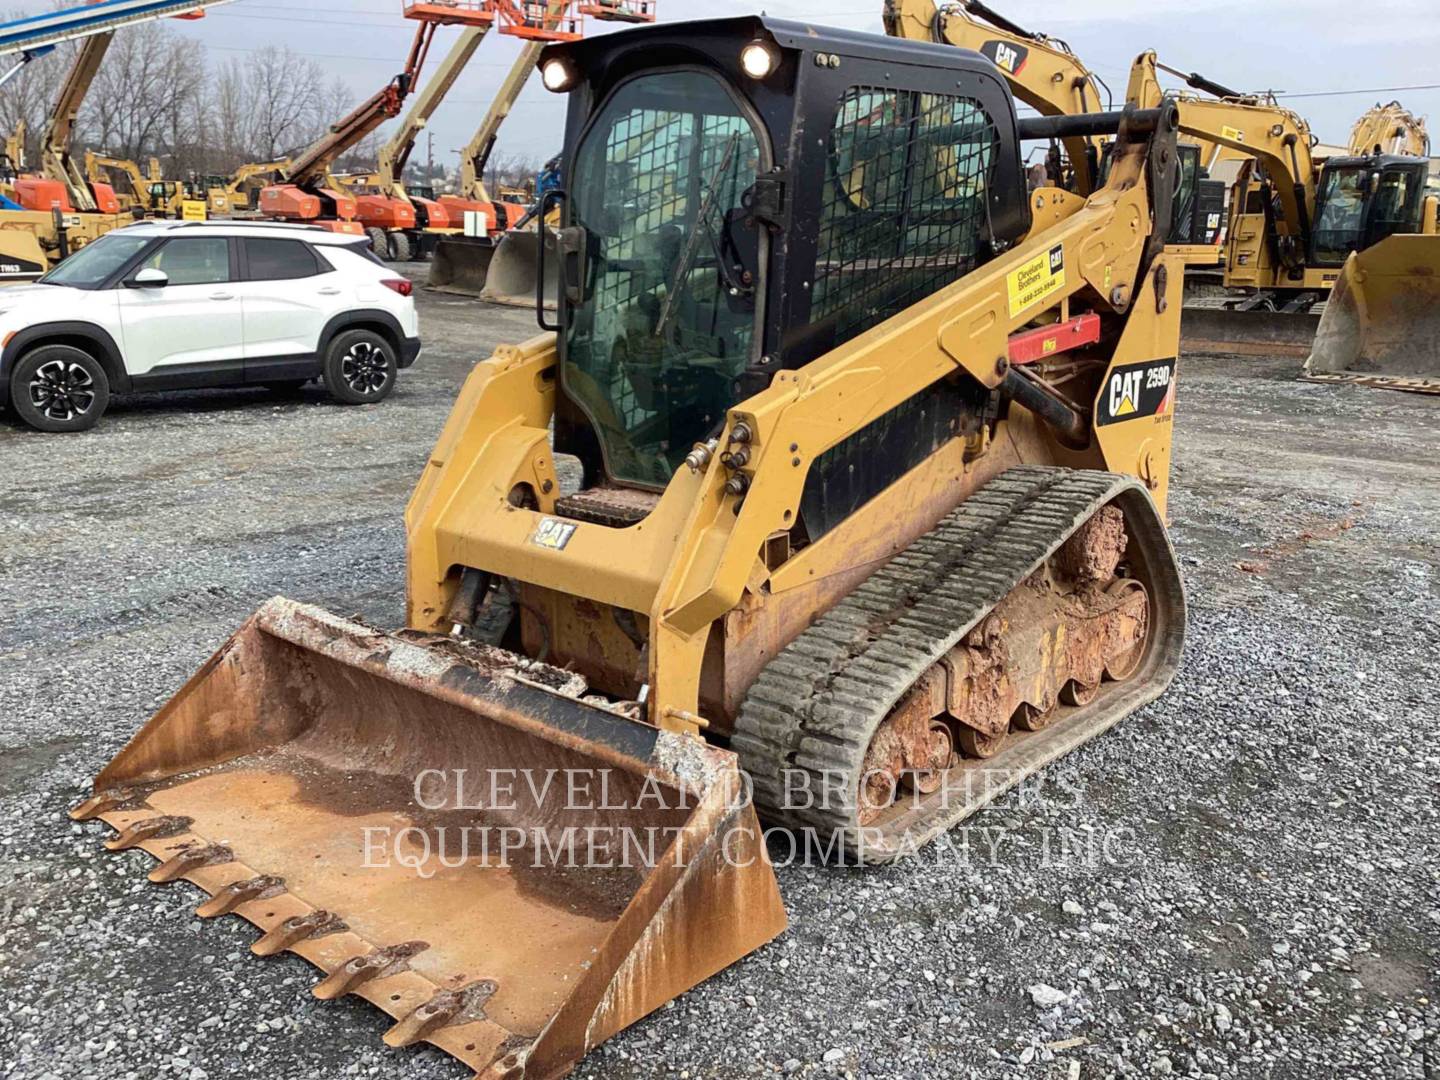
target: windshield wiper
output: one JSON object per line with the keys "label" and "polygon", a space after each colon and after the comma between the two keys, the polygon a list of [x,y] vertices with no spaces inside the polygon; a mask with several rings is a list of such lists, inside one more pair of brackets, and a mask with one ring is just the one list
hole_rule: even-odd
{"label": "windshield wiper", "polygon": [[710,225],[721,182],[728,174],[741,138],[741,133],[737,131],[732,133],[727,143],[725,152],[713,178],[706,188],[700,213],[677,263],[671,285],[667,293],[653,336],[661,339],[675,314],[683,287],[694,267],[702,234],[709,237],[721,262],[724,258]]}

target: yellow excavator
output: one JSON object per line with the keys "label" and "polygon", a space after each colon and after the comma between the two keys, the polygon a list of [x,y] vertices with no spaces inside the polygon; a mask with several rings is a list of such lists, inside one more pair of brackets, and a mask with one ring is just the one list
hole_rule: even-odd
{"label": "yellow excavator", "polygon": [[1306,377],[1319,382],[1347,383],[1440,394],[1440,235],[1440,191],[1428,173],[1430,141],[1424,121],[1395,101],[1376,105],[1357,121],[1349,141],[1350,159],[1333,163],[1336,173],[1331,199],[1340,198],[1353,175],[1359,207],[1336,215],[1341,247],[1353,247],[1330,294],[1305,367]]}
{"label": "yellow excavator", "polygon": [[[1009,86],[988,60],[963,50],[757,16],[655,26],[549,46],[540,63],[545,86],[568,96],[557,309],[538,338],[500,348],[469,375],[407,508],[407,628],[391,634],[285,599],[268,602],[104,769],[75,818],[109,823],[109,849],[147,851],[155,882],[190,881],[206,893],[200,916],[238,915],[260,929],[255,954],[296,953],[323,971],[316,997],[359,996],[393,1018],[387,1045],[433,1044],[491,1080],[557,1079],[600,1042],[781,933],[787,921],[756,812],[815,858],[868,865],[900,859],[1165,691],[1180,661],[1186,602],[1165,527],[1185,261],[1167,250],[1181,119],[1175,104],[1019,120]],[[1023,150],[1054,138],[1113,141],[1104,181],[1088,196],[1058,188],[1027,191]]]}
{"label": "yellow excavator", "polygon": [[4,139],[4,166],[7,182],[13,186],[13,180],[25,172],[27,159],[26,144],[28,133],[28,124],[22,119],[17,122],[11,134]]}
{"label": "yellow excavator", "polygon": [[248,163],[242,166],[232,175],[224,180],[223,187],[231,215],[259,211],[259,196],[264,187],[282,180],[291,165],[290,158],[282,158],[271,161]]}
{"label": "yellow excavator", "polygon": [[1391,155],[1426,157],[1430,155],[1430,140],[1424,119],[1419,118],[1397,101],[1386,104],[1377,104],[1359,118],[1353,128],[1348,143],[1349,155],[1357,157]]}
{"label": "yellow excavator", "polygon": [[[136,207],[146,208],[148,204],[148,191],[151,180],[133,160],[117,158],[87,150],[84,157],[85,174],[90,184],[110,184],[122,213],[131,211]],[[111,173],[124,177],[124,186],[111,183]]]}
{"label": "yellow excavator", "polygon": [[[1110,98],[1109,90],[1063,40],[1024,28],[979,0],[937,4],[932,0],[886,0],[883,13],[887,34],[908,40],[937,42],[981,52],[1001,69],[1017,98],[1044,116],[1065,116],[1093,111]],[[1171,247],[1186,256],[1190,267],[1217,265],[1220,259],[1226,184],[1209,178],[1209,170],[1221,161],[1240,155],[1222,145],[1187,135],[1179,146],[1180,202],[1172,224]],[[1103,179],[1108,142],[1099,137],[1058,140],[1045,159],[1045,183],[1087,195]],[[1180,72],[1159,63],[1153,51],[1141,55],[1133,67],[1126,100],[1143,108],[1156,107],[1167,97],[1159,82],[1159,69],[1180,77],[1190,87],[1221,98],[1248,101],[1254,100],[1200,75]]]}
{"label": "yellow excavator", "polygon": [[172,181],[163,179],[163,170],[158,158],[152,156],[148,163],[148,173],[133,161],[87,151],[85,155],[85,174],[92,188],[97,185],[108,184],[111,172],[117,173],[125,178],[127,190],[113,188],[120,212],[138,212],[141,216],[206,221],[212,208],[222,215],[228,208],[228,201],[222,191],[212,191],[209,179],[196,176],[187,181]]}
{"label": "yellow excavator", "polygon": [[[1193,310],[1186,313],[1186,346],[1198,351],[1306,355],[1306,376],[1326,381],[1358,382],[1414,390],[1440,391],[1440,199],[1427,188],[1428,158],[1387,154],[1332,158],[1317,163],[1312,153],[1315,142],[1304,119],[1279,105],[1181,98],[1178,103],[1184,126],[1250,155],[1237,180],[1229,218],[1224,283],[1249,295],[1228,310]],[[1319,302],[1327,301],[1321,317],[1311,312]]]}

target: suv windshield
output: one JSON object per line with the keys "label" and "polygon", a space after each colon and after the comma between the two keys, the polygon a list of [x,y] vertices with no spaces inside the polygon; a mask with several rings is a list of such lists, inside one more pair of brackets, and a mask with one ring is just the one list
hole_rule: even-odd
{"label": "suv windshield", "polygon": [[562,378],[566,392],[589,416],[603,448],[609,475],[616,480],[649,487],[664,487],[689,450],[720,424],[735,395],[734,380],[746,367],[754,335],[757,282],[737,249],[737,235],[743,236],[741,197],[755,182],[762,151],[757,133],[722,83],[706,73],[685,70],[641,77],[623,86],[607,104],[578,151],[572,200],[573,224],[584,228],[587,244],[585,295],[569,318]]}
{"label": "suv windshield", "polygon": [[76,252],[39,280],[40,284],[58,285],[84,289],[98,288],[154,240],[152,235],[127,235],[120,231],[109,233]]}

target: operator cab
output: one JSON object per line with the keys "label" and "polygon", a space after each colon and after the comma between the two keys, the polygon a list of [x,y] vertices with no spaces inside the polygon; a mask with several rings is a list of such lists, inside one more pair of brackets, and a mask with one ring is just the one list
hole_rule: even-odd
{"label": "operator cab", "polygon": [[[569,188],[546,195],[546,208],[562,203],[560,312],[557,325],[561,364],[555,447],[582,459],[589,486],[602,482],[655,491],[663,489],[695,445],[718,434],[732,405],[765,388],[779,371],[803,366],[966,275],[1026,234],[1031,222],[1012,97],[1001,75],[979,53],[748,16],[631,31],[549,48],[540,66],[547,88],[570,94],[564,169]],[[957,432],[975,403],[952,388],[942,403],[942,387],[905,405],[915,416],[894,417],[833,469],[850,478],[861,464],[868,490]]]}
{"label": "operator cab", "polygon": [[[1391,235],[1426,232],[1428,159],[1400,156],[1381,156],[1333,158],[1325,164],[1320,179],[1310,261],[1314,266],[1341,267],[1352,252],[1365,250]],[[1434,215],[1433,202],[1429,214]]]}

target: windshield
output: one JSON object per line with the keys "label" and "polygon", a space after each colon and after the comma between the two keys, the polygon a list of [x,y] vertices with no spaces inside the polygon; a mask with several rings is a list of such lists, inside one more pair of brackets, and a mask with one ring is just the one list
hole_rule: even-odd
{"label": "windshield", "polygon": [[583,228],[587,246],[585,295],[569,317],[562,379],[566,392],[587,414],[595,427],[612,479],[648,487],[664,487],[694,444],[712,434],[734,399],[733,381],[747,366],[754,334],[758,265],[747,266],[738,249],[758,243],[743,221],[742,196],[754,184],[761,153],[757,133],[720,81],[703,72],[677,71],[637,78],[616,92],[591,128],[577,154],[572,199],[572,223]]}
{"label": "windshield", "polygon": [[1347,168],[1327,169],[1324,176],[1314,234],[1314,260],[1321,264],[1342,264],[1350,253],[1360,248],[1364,230],[1365,202],[1363,187],[1366,169],[1363,165]]}
{"label": "windshield", "polygon": [[1167,242],[1177,244],[1191,244],[1203,242],[1195,234],[1195,208],[1200,170],[1199,146],[1192,144],[1181,144],[1177,150],[1180,174],[1173,204],[1173,215],[1171,229]]}
{"label": "windshield", "polygon": [[1420,227],[1420,202],[1423,197],[1421,174],[1400,169],[1387,169],[1381,176],[1374,194],[1367,244],[1373,244],[1393,234],[1417,232]]}
{"label": "windshield", "polygon": [[85,289],[97,289],[153,241],[153,236],[141,235],[126,235],[122,232],[111,232],[77,251],[39,280],[41,284],[60,285]]}

